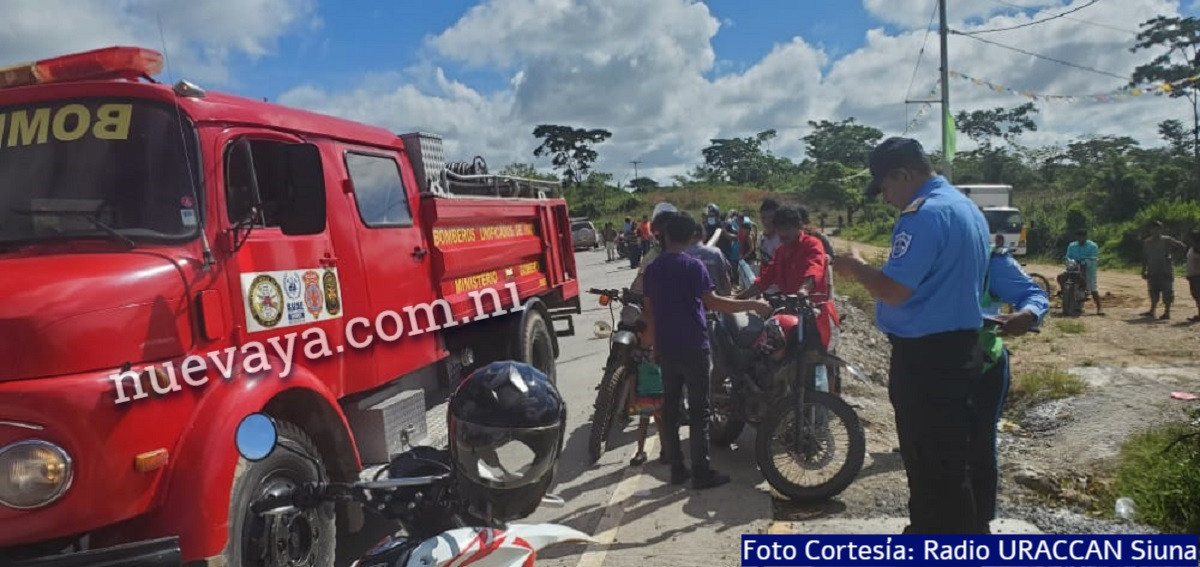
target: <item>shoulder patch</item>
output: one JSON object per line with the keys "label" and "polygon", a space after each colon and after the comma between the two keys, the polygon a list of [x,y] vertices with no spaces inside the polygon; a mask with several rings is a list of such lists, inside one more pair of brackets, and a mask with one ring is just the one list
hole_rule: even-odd
{"label": "shoulder patch", "polygon": [[909,249],[912,239],[912,235],[906,232],[900,232],[894,236],[890,256],[891,258],[896,259],[903,257]]}
{"label": "shoulder patch", "polygon": [[907,207],[900,214],[908,214],[913,213],[919,210],[919,209],[928,198],[926,195],[915,200]]}

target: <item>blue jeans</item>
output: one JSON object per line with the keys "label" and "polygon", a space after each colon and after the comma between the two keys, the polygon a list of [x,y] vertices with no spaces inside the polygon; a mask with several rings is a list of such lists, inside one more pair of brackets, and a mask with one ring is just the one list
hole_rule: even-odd
{"label": "blue jeans", "polygon": [[969,453],[969,475],[976,506],[976,516],[981,531],[989,534],[988,525],[995,517],[999,475],[997,460],[997,427],[1010,384],[1010,358],[1006,347],[1001,357],[994,366],[986,372],[971,393],[971,415],[972,431]]}

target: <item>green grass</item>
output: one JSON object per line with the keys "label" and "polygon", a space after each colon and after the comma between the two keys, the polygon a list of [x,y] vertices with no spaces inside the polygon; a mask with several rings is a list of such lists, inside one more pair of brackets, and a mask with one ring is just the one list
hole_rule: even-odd
{"label": "green grass", "polygon": [[1055,322],[1055,327],[1061,332],[1067,334],[1081,334],[1087,331],[1087,327],[1083,322],[1070,320],[1060,320]]}
{"label": "green grass", "polygon": [[[855,280],[842,277],[835,276],[834,281],[835,294],[846,296],[849,303],[864,311],[873,325],[875,321],[875,310],[876,300],[865,287]],[[881,267],[885,258],[884,253],[874,255],[864,255],[864,259],[870,265],[877,268]],[[838,251],[844,253],[849,251]]]}
{"label": "green grass", "polygon": [[[1137,521],[1154,527],[1165,533],[1200,533],[1200,435],[1200,409],[1193,411],[1192,424],[1182,420],[1131,436],[1123,445],[1116,470],[1116,479],[1112,490],[1104,495],[1104,506],[1111,511],[1117,497],[1129,497],[1136,503]],[[1168,449],[1172,442],[1190,434],[1191,438],[1174,444]]]}
{"label": "green grass", "polygon": [[1081,379],[1063,370],[1054,368],[1039,368],[1014,376],[1008,397],[1009,404],[1014,408],[1025,408],[1040,402],[1062,399],[1081,394],[1086,390],[1087,384]]}
{"label": "green grass", "polygon": [[843,278],[836,279],[834,284],[836,294],[846,296],[849,303],[859,309],[863,310],[873,323],[875,319],[875,300],[864,286],[853,280]]}

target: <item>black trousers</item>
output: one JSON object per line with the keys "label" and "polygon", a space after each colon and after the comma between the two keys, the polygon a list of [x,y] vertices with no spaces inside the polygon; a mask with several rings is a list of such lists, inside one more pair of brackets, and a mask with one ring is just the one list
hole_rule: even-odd
{"label": "black trousers", "polygon": [[1010,383],[1009,355],[1006,349],[1000,361],[987,370],[972,392],[971,407],[972,436],[970,442],[969,475],[976,508],[976,516],[979,532],[990,533],[989,523],[995,518],[999,474],[997,459],[997,425]]}
{"label": "black trousers", "polygon": [[683,389],[686,385],[688,400],[690,454],[694,478],[702,477],[711,471],[709,456],[709,382],[712,369],[711,353],[698,349],[690,353],[658,353],[658,361],[662,374],[664,391],[662,428],[665,454],[673,469],[679,470],[685,466],[679,431],[680,427]]}
{"label": "black trousers", "polygon": [[889,396],[893,405],[901,454],[905,465],[910,493],[909,506],[910,525],[908,534],[963,534],[980,533],[976,517],[976,505],[968,473],[968,463],[972,426],[971,393],[981,379],[983,353],[978,347],[978,331],[955,331],[911,339],[891,337],[892,353],[889,386]]}

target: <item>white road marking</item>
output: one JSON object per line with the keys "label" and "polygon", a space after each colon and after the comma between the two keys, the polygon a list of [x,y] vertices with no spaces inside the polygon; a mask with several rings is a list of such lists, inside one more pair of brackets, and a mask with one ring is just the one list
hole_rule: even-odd
{"label": "white road marking", "polygon": [[[616,487],[606,507],[605,513],[597,527],[597,533],[593,537],[598,541],[588,545],[576,567],[601,567],[605,559],[610,545],[615,541],[625,509],[625,504],[634,494],[643,477],[640,467],[628,467],[627,471]],[[654,455],[656,451],[658,442],[657,435],[648,435],[644,450],[647,455]]]}

